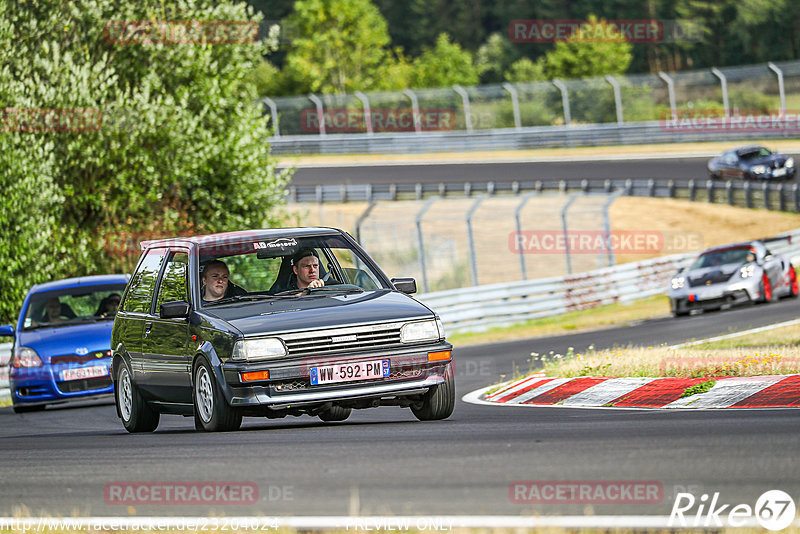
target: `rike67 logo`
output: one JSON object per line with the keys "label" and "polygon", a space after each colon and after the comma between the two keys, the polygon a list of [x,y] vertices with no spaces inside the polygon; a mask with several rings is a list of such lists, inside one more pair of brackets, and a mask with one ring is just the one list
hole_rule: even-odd
{"label": "rike67 logo", "polygon": [[668,527],[690,527],[697,528],[730,526],[734,527],[753,526],[759,525],[763,528],[774,531],[783,530],[792,524],[796,517],[796,507],[793,498],[785,492],[780,490],[770,490],[760,495],[753,508],[748,504],[739,504],[735,505],[719,503],[719,492],[715,492],[709,501],[709,494],[704,494],[698,499],[691,493],[677,493],[668,522]]}

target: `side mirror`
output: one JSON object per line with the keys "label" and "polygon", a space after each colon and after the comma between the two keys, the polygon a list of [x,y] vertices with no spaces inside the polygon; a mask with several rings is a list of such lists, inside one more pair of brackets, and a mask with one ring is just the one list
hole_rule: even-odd
{"label": "side mirror", "polygon": [[685,271],[687,269],[684,267],[680,267],[677,272],[677,273],[681,273]]}
{"label": "side mirror", "polygon": [[161,304],[160,309],[160,318],[187,318],[191,311],[191,305],[186,301],[181,300],[177,301],[172,301]]}
{"label": "side mirror", "polygon": [[1,325],[0,328],[0,336],[13,336],[14,334],[14,326],[9,324],[5,324],[7,325]]}
{"label": "side mirror", "polygon": [[411,294],[416,293],[417,289],[416,283],[414,278],[394,278],[390,280],[397,290],[406,294]]}

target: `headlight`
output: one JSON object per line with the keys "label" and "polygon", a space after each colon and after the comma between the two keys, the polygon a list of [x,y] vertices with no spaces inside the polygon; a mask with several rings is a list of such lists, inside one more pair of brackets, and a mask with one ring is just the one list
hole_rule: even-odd
{"label": "headlight", "polygon": [[246,361],[250,362],[284,357],[287,353],[286,347],[279,338],[262,338],[264,339],[241,340],[236,342],[233,349],[231,360],[236,361]]}
{"label": "headlight", "polygon": [[762,165],[756,165],[751,168],[752,173],[757,174],[764,174],[768,171],[767,170],[766,166]]}
{"label": "headlight", "polygon": [[755,265],[751,264],[747,265],[740,268],[740,275],[743,279],[744,278],[754,277]]}
{"label": "headlight", "polygon": [[685,277],[680,276],[682,277],[676,277],[672,279],[671,284],[672,289],[680,289],[684,287],[685,283]]}
{"label": "headlight", "polygon": [[794,167],[794,161],[792,157],[789,157],[785,162],[784,166],[787,168],[791,168]]}
{"label": "headlight", "polygon": [[43,366],[41,359],[34,349],[22,346],[16,349],[10,365],[15,368],[26,368]]}
{"label": "headlight", "polygon": [[406,343],[425,341],[435,341],[440,339],[440,332],[438,320],[427,320],[418,322],[408,323],[403,326],[400,331],[401,342]]}

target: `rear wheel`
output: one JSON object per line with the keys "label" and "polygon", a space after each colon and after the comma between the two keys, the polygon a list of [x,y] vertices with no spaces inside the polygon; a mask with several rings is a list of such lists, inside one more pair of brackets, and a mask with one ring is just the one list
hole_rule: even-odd
{"label": "rear wheel", "polygon": [[793,298],[797,298],[800,293],[800,288],[798,283],[798,279],[794,267],[790,265],[789,269],[790,287],[790,291],[789,296]]}
{"label": "rear wheel", "polygon": [[219,431],[235,431],[241,426],[242,418],[241,411],[228,406],[219,386],[215,379],[210,365],[205,358],[199,358],[194,366],[193,377],[193,390],[195,429],[212,432]]}
{"label": "rear wheel", "polygon": [[115,400],[118,412],[127,431],[133,433],[154,431],[159,424],[160,414],[151,408],[142,397],[132,380],[131,375],[126,363],[122,362],[119,367],[115,389]]}
{"label": "rear wheel", "polygon": [[422,421],[445,419],[451,415],[454,409],[455,403],[455,383],[452,371],[452,366],[448,366],[446,373],[446,382],[433,387],[425,395],[421,405],[412,405],[411,410],[418,419]]}
{"label": "rear wheel", "polygon": [[318,416],[322,421],[329,422],[334,422],[343,421],[347,419],[351,414],[352,408],[348,407],[336,406],[331,406],[330,408],[318,414]]}

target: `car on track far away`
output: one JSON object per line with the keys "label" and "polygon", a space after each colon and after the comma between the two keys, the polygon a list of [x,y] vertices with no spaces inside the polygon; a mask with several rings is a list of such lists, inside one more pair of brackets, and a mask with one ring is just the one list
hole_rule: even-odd
{"label": "car on track far away", "polygon": [[707,165],[710,179],[738,179],[789,180],[794,178],[796,171],[794,158],[774,152],[762,146],[748,146],[728,151],[719,156],[710,159]]}
{"label": "car on track far away", "polygon": [[154,431],[162,413],[193,417],[197,430],[222,431],[239,429],[243,416],[270,418],[311,415],[328,422],[346,420],[354,409],[390,406],[409,408],[419,420],[441,420],[451,415],[456,400],[451,345],[446,341],[442,324],[434,312],[408,295],[417,289],[413,278],[389,279],[349,234],[332,228],[299,228],[250,231],[142,242],[143,253],[122,300],[112,334],[113,367],[118,415],[129,432]]}
{"label": "car on track far away", "polygon": [[727,306],[748,302],[752,303],[769,302],[784,296],[798,297],[798,279],[789,257],[772,254],[764,242],[786,238],[774,238],[713,247],[702,252],[688,269],[681,269],[671,280],[669,292],[672,313],[676,316],[687,315],[693,310],[715,310]]}
{"label": "car on track far away", "polygon": [[9,368],[9,385],[14,411],[18,413],[45,409],[46,405],[95,396],[110,395],[113,391],[110,350],[111,331],[117,306],[128,281],[128,275],[101,275],[68,279],[35,285],[29,290],[23,302],[17,324],[0,326],[0,335],[13,337],[13,348]]}

